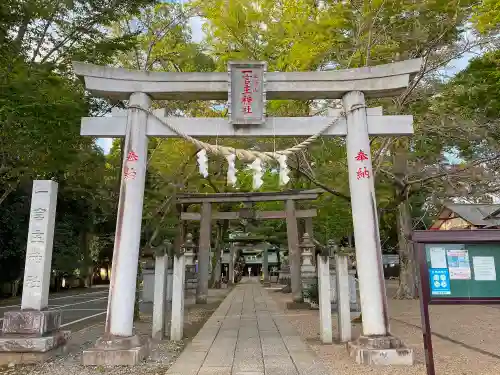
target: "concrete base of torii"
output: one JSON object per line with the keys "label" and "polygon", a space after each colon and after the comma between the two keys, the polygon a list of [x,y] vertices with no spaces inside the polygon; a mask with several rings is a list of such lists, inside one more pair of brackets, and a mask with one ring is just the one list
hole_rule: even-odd
{"label": "concrete base of torii", "polygon": [[108,337],[104,336],[99,338],[94,347],[84,351],[82,357],[82,362],[84,366],[131,366],[136,365],[143,361],[148,356],[149,352],[147,343],[142,342],[138,336],[124,337]]}
{"label": "concrete base of torii", "polygon": [[359,364],[372,365],[400,365],[411,366],[414,362],[414,354],[413,349],[406,347],[401,340],[391,336],[373,337],[360,336],[357,340],[348,343],[347,347],[349,355]]}

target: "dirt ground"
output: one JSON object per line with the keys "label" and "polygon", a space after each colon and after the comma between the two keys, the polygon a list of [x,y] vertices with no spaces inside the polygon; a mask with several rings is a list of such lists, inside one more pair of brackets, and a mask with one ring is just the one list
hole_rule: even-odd
{"label": "dirt ground", "polygon": [[[500,374],[500,306],[484,305],[482,306],[430,306],[430,315],[433,337],[434,356],[437,375],[496,375]],[[287,310],[287,304],[292,295],[271,291],[270,293],[289,317],[291,323],[330,369],[332,374],[339,375],[367,374],[388,375],[426,375],[421,326],[419,300],[396,300],[388,298],[391,332],[395,336],[401,338],[406,345],[414,349],[416,361],[414,367],[370,367],[356,364],[348,357],[345,345],[336,344],[330,345],[322,345],[319,340],[319,319],[317,310]],[[353,324],[353,334],[356,338],[360,332],[360,324]],[[334,337],[337,331],[337,315],[332,315]],[[388,296],[393,295],[393,290],[389,287]]]}
{"label": "dirt ground", "polygon": [[[130,375],[130,367],[84,367],[81,363],[81,354],[85,349],[93,346],[98,337],[102,335],[105,325],[101,323],[72,333],[72,337],[63,354],[43,364],[0,368],[0,375]],[[149,375],[164,374],[180,353],[188,342],[192,339],[229,293],[231,289],[220,289],[216,290],[210,289],[208,297],[208,303],[204,305],[195,305],[193,296],[186,297],[185,304],[184,334],[185,338],[182,342],[173,342],[166,339],[159,342],[150,342],[151,355],[144,362],[134,368],[133,373],[137,375]],[[140,320],[134,324],[135,332],[146,342],[151,335],[152,317],[145,308],[146,312],[141,313]],[[169,333],[169,327],[165,330]]]}

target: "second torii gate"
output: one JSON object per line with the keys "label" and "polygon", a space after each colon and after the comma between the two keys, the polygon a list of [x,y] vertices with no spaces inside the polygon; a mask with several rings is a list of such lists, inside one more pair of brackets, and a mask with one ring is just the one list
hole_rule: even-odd
{"label": "second torii gate", "polygon": [[[319,197],[320,191],[316,190],[292,191],[279,192],[246,192],[201,194],[181,194],[177,196],[177,203],[182,205],[201,204],[201,212],[181,212],[180,219],[186,221],[200,221],[200,234],[198,256],[198,282],[196,299],[197,303],[206,303],[208,288],[208,277],[211,224],[211,220],[234,220],[242,218],[263,220],[270,219],[285,219],[287,228],[288,249],[293,266],[292,271],[292,291],[294,300],[298,302],[302,300],[302,292],[300,276],[300,264],[299,235],[297,219],[317,217],[316,209],[296,210],[296,201],[315,200]],[[285,201],[285,210],[279,211],[254,211],[247,208],[234,212],[212,212],[212,204],[221,203],[241,203],[268,202],[271,201]],[[230,261],[229,270],[231,276],[233,271],[233,265]],[[267,280],[266,270],[264,275]]]}
{"label": "second torii gate", "polygon": [[[260,91],[264,86],[266,99],[341,99],[345,111],[331,111],[328,117],[312,117],[264,118],[265,102],[255,101],[260,116],[245,118],[251,111],[247,90],[248,68],[251,64],[239,64],[242,69],[227,73],[187,73],[131,71],[119,68],[97,66],[89,64],[74,63],[75,74],[84,78],[86,87],[91,94],[109,99],[130,101],[127,115],[107,118],[82,118],[81,135],[100,137],[125,137],[125,154],[119,202],[113,259],[113,268],[104,338],[95,349],[106,357],[114,349],[123,350],[126,341],[131,352],[139,354],[138,341],[133,335],[133,316],[136,278],[140,239],[148,137],[177,137],[176,133],[148,113],[153,99],[170,100],[224,100],[242,94],[242,103],[229,102],[237,123],[223,118],[194,118],[164,117],[161,111],[156,112],[160,119],[185,134],[195,137],[266,137],[309,136],[319,133],[336,119],[330,116],[343,116],[321,134],[325,136],[347,136],[347,157],[363,321],[362,326],[365,339],[358,342],[359,350],[368,354],[360,357],[369,359],[371,354],[383,348],[386,357],[394,341],[390,337],[374,186],[369,136],[412,135],[412,116],[383,116],[381,108],[367,109],[365,99],[398,95],[408,87],[411,77],[420,70],[422,60],[416,59],[378,66],[335,71],[295,72],[271,72],[264,74]],[[237,77],[241,73],[239,85],[231,91],[231,77]]]}

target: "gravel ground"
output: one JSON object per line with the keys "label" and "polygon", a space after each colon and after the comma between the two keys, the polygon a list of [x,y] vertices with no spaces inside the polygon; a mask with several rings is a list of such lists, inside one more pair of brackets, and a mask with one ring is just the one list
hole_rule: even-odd
{"label": "gravel ground", "polygon": [[[83,350],[93,346],[96,340],[102,333],[104,328],[104,324],[98,324],[73,333],[70,341],[65,349],[65,353],[48,362],[39,365],[19,366],[8,368],[0,368],[0,375],[130,375],[131,369],[127,367],[85,367],[81,365],[81,355]],[[134,375],[163,375],[185,346],[195,335],[230,291],[230,289],[209,290],[208,305],[195,305],[193,298],[186,299],[186,313],[184,330],[185,340],[179,343],[166,340],[159,342],[151,342],[151,354],[144,363],[133,368]],[[151,316],[147,314],[141,314],[141,320],[135,324],[135,332],[146,340],[151,336]]]}
{"label": "gravel ground", "polygon": [[[436,373],[440,375],[496,375],[500,374],[500,306],[431,306],[430,310]],[[421,328],[419,301],[414,301],[389,299],[389,306],[391,330],[393,335],[402,339],[405,344],[413,348],[415,353],[416,363],[413,367],[370,367],[356,364],[348,357],[345,345],[336,344],[330,345],[322,345],[319,340],[319,325],[318,310],[286,310],[286,303],[291,300],[290,294],[270,293],[283,309],[293,325],[331,371],[335,375],[371,374],[384,375],[426,375]],[[353,329],[354,338],[358,336],[361,328],[359,324],[354,324]],[[336,315],[332,315],[334,335],[337,331]],[[388,296],[393,295],[388,290]]]}

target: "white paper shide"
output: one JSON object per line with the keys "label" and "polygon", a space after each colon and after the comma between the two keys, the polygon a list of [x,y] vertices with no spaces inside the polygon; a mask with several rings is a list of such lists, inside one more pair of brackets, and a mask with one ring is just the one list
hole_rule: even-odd
{"label": "white paper shide", "polygon": [[228,185],[235,186],[237,181],[236,173],[238,171],[235,166],[236,155],[234,154],[230,154],[225,156],[228,163],[227,177],[227,181]]}
{"label": "white paper shide", "polygon": [[200,174],[204,177],[208,177],[208,160],[207,153],[205,149],[201,149],[197,154],[197,158],[199,169]]}

